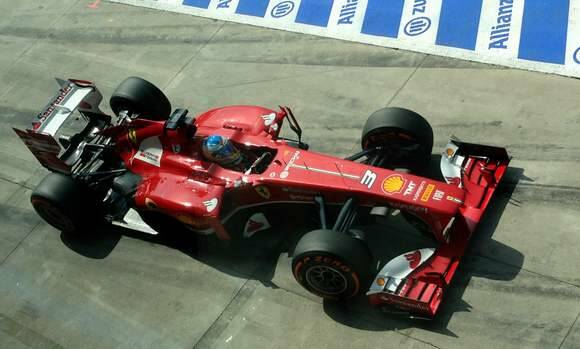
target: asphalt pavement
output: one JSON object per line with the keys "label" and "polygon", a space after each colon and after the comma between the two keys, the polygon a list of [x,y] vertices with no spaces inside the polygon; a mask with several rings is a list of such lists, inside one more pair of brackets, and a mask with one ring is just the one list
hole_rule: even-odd
{"label": "asphalt pavement", "polygon": [[[0,348],[364,348],[375,347],[428,348],[580,348],[580,214],[580,84],[578,80],[305,35],[97,1],[52,0],[43,2],[26,0],[0,2],[0,251]],[[227,104],[291,105],[305,132],[304,139],[315,150],[344,157],[358,150],[362,125],[371,112],[385,106],[402,106],[423,114],[435,128],[435,152],[440,152],[451,134],[468,141],[507,147],[513,159],[505,180],[470,247],[436,319],[430,322],[397,318],[372,308],[362,298],[343,305],[324,302],[301,289],[291,276],[289,251],[303,229],[298,216],[291,219],[297,223],[238,242],[224,243],[211,238],[184,237],[176,239],[157,238],[109,228],[86,240],[67,237],[40,220],[30,207],[29,194],[46,173],[10,128],[24,127],[58,89],[54,77],[87,79],[96,82],[106,98],[125,76],[142,76],[162,87],[175,107],[187,107],[192,113]],[[385,259],[430,243],[397,218],[368,227]]]}

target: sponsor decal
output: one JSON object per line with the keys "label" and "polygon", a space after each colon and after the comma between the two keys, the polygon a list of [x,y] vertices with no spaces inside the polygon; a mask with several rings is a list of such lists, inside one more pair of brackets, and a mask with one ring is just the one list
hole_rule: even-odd
{"label": "sponsor decal", "polygon": [[284,169],[280,174],[280,178],[282,178],[283,179],[288,177],[289,173],[289,168],[293,166],[295,162],[299,157],[300,153],[300,151],[296,151],[290,159]]}
{"label": "sponsor decal", "polygon": [[276,177],[276,173],[275,172],[271,172],[269,175],[270,178],[272,178]]}
{"label": "sponsor decal", "polygon": [[419,197],[423,191],[425,187],[426,182],[422,180],[419,186],[419,187],[415,193],[413,199],[413,201],[417,201]]}
{"label": "sponsor decal", "polygon": [[391,175],[384,179],[382,183],[382,189],[384,193],[389,194],[400,193],[406,181],[404,180],[402,176],[397,174],[398,175]]}
{"label": "sponsor decal", "polygon": [[441,201],[441,200],[444,196],[445,193],[444,192],[440,190],[436,190],[433,195],[432,199],[437,201]]}
{"label": "sponsor decal", "polygon": [[219,0],[218,5],[217,3],[217,8],[230,8],[231,2],[234,0]]}
{"label": "sponsor decal", "polygon": [[203,202],[203,203],[207,210],[207,212],[212,212],[216,208],[218,203],[218,199],[217,198],[213,198],[213,199],[206,201]]}
{"label": "sponsor decal", "polygon": [[424,33],[430,28],[431,24],[431,20],[427,17],[417,17],[408,22],[404,28],[404,32],[409,36],[416,36],[420,35]]}
{"label": "sponsor decal", "polygon": [[346,0],[346,4],[341,7],[339,17],[337,24],[341,25],[342,24],[353,24],[353,18],[355,17],[359,1],[357,0]]}
{"label": "sponsor decal", "polygon": [[424,192],[421,197],[421,201],[426,202],[428,201],[432,193],[435,188],[435,185],[431,184],[428,184]]}
{"label": "sponsor decal", "polygon": [[68,94],[72,89],[71,85],[70,84],[61,89],[58,95],[46,108],[44,111],[37,115],[37,118],[42,124],[54,111],[64,100]]}
{"label": "sponsor decal", "polygon": [[136,146],[138,145],[138,141],[136,131],[134,128],[129,128],[127,133],[127,137],[129,141],[132,145]]}
{"label": "sponsor decal", "polygon": [[389,295],[385,294],[384,293],[381,297],[381,299],[382,299],[388,303],[404,308],[408,308],[416,310],[424,311],[428,311],[428,309],[427,304],[423,303],[418,303],[418,301],[407,300],[407,299]]}
{"label": "sponsor decal", "polygon": [[176,218],[183,223],[184,223],[191,226],[195,226],[198,224],[197,219],[196,217],[189,215],[185,214],[181,214],[176,216]]}
{"label": "sponsor decal", "polygon": [[464,168],[469,168],[470,164],[471,166],[472,158],[468,158],[464,166]]}
{"label": "sponsor decal", "polygon": [[403,195],[406,196],[412,195],[417,187],[415,182],[411,180],[408,184],[405,190]]}
{"label": "sponsor decal", "polygon": [[411,253],[403,255],[409,263],[409,268],[414,269],[418,266],[421,260],[421,254],[420,250],[417,250]]}
{"label": "sponsor decal", "polygon": [[158,137],[151,137],[142,141],[139,149],[132,159],[136,159],[148,163],[157,167],[160,167],[160,162],[163,152],[162,146],[160,142]]}
{"label": "sponsor decal", "polygon": [[428,211],[429,210],[425,207],[421,207],[408,204],[396,203],[391,203],[390,205],[392,208],[405,210],[414,212],[427,213]]}
{"label": "sponsor decal", "polygon": [[500,0],[499,3],[498,12],[496,21],[496,25],[491,27],[489,49],[508,49],[508,42],[510,38],[510,32],[512,20],[513,4],[513,0]]}
{"label": "sponsor decal", "polygon": [[250,217],[246,223],[243,235],[246,239],[252,236],[257,232],[270,228],[271,226],[269,222],[263,213],[255,213]]}
{"label": "sponsor decal", "polygon": [[246,228],[244,232],[244,237],[250,237],[261,228],[262,228],[264,224],[260,222],[255,221],[251,219],[249,220],[248,220]]}
{"label": "sponsor decal", "polygon": [[264,186],[260,185],[261,186],[257,186],[254,188],[257,194],[259,194],[262,198],[266,199],[270,199],[271,195],[271,194],[268,188]]}
{"label": "sponsor decal", "polygon": [[290,194],[289,197],[291,200],[302,201],[311,201],[315,198],[312,196],[303,195],[297,194],[299,195],[294,194]]}
{"label": "sponsor decal", "polygon": [[13,129],[23,141],[40,163],[49,168],[61,171],[65,173],[70,172],[70,167],[60,159],[58,157],[61,147],[56,142],[53,137],[47,134],[22,131],[14,128]]}
{"label": "sponsor decal", "polygon": [[446,198],[447,200],[455,202],[461,204],[463,203],[463,201],[459,199],[452,196],[447,196]]}
{"label": "sponsor decal", "polygon": [[428,0],[414,0],[413,6],[412,13],[413,18],[405,25],[404,29],[404,33],[408,36],[418,36],[426,32],[430,29],[432,22],[430,18],[421,14],[425,14]]}
{"label": "sponsor decal", "polygon": [[359,182],[363,185],[366,185],[368,189],[371,189],[376,179],[377,175],[373,172],[369,170],[366,170],[362,177],[361,181]]}
{"label": "sponsor decal", "polygon": [[295,5],[293,1],[283,1],[278,4],[272,8],[271,12],[271,16],[275,18],[280,18],[285,16],[291,13],[294,9]]}
{"label": "sponsor decal", "polygon": [[447,148],[445,152],[446,156],[449,158],[453,157],[455,153],[456,149],[448,148]]}
{"label": "sponsor decal", "polygon": [[292,193],[310,195],[319,195],[320,193],[320,192],[309,190],[302,189],[296,188],[286,187],[282,187],[282,191]]}
{"label": "sponsor decal", "polygon": [[576,49],[573,54],[573,59],[576,64],[580,64],[580,47]]}
{"label": "sponsor decal", "polygon": [[267,126],[271,126],[274,121],[276,117],[276,114],[274,113],[270,113],[272,114],[269,114],[261,116],[261,117],[264,121],[264,125]]}
{"label": "sponsor decal", "polygon": [[[301,262],[304,264],[308,263],[313,260],[317,264],[321,264],[323,263],[336,268],[346,273],[352,272],[352,270],[349,266],[344,264],[339,260],[332,258],[334,257],[319,255],[313,256],[307,256],[303,258]],[[297,264],[296,269],[300,268]]]}

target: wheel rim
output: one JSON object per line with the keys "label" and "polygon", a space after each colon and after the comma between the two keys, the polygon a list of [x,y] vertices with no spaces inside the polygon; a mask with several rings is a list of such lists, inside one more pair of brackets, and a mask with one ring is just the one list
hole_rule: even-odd
{"label": "wheel rim", "polygon": [[348,286],[346,278],[337,270],[331,267],[321,265],[309,268],[306,272],[305,278],[308,285],[316,291],[322,293],[335,295],[343,293],[347,288]]}
{"label": "wheel rim", "polygon": [[363,142],[363,148],[367,149],[373,146],[383,145],[386,146],[392,146],[397,144],[401,144],[406,147],[419,144],[414,136],[400,131],[379,129],[372,131],[368,134],[366,136]]}
{"label": "wheel rim", "polygon": [[59,208],[46,201],[38,199],[33,200],[34,207],[39,215],[47,222],[58,229],[65,231],[73,231],[75,227],[73,221]]}

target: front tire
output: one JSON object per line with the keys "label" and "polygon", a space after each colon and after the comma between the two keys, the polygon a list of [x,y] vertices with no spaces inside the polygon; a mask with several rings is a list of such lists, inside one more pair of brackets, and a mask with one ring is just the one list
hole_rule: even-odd
{"label": "front tire", "polygon": [[139,114],[139,117],[150,120],[161,121],[166,120],[169,116],[171,112],[171,104],[167,98],[160,89],[150,82],[138,77],[129,77],[119,85],[111,96],[110,101],[110,105],[115,114],[117,115],[124,110]]}
{"label": "front tire", "polygon": [[376,147],[382,147],[385,160],[381,166],[385,168],[394,169],[407,169],[413,171],[422,169],[426,167],[430,160],[433,143],[433,131],[427,120],[417,113],[407,109],[401,108],[388,107],[378,110],[370,115],[363,128],[362,135],[362,149],[364,150]]}
{"label": "front tire", "polygon": [[369,250],[363,241],[343,233],[330,230],[314,230],[303,236],[296,246],[292,263],[293,274],[298,283],[311,293],[330,300],[344,300],[355,297],[366,284],[370,273],[372,258]]}
{"label": "front tire", "polygon": [[96,223],[102,222],[102,215],[100,214],[99,203],[91,192],[81,184],[75,181],[70,177],[57,173],[50,173],[40,182],[31,195],[31,204],[39,216],[49,224],[55,228],[66,233],[73,233],[77,234],[94,228]]}

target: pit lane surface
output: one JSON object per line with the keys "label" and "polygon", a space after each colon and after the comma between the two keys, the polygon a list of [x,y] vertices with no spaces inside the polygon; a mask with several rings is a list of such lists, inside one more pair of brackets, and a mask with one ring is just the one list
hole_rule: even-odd
{"label": "pit lane surface", "polygon": [[532,0],[519,1],[507,0],[338,0],[108,0],[116,2],[259,26],[371,44],[376,45],[506,66],[579,77],[580,73],[580,28],[577,24],[580,7],[579,0],[556,0],[552,1]]}
{"label": "pit lane surface", "polygon": [[[0,199],[0,348],[118,348],[129,347],[174,348],[368,347],[447,348],[479,347],[516,348],[578,348],[580,341],[579,215],[580,129],[580,83],[573,79],[507,69],[297,34],[100,2],[57,0],[48,2],[24,1],[0,3]],[[404,106],[427,116],[435,131],[435,151],[440,151],[450,133],[469,141],[506,146],[514,159],[507,178],[476,236],[435,321],[421,322],[399,319],[367,307],[364,298],[345,305],[328,304],[304,292],[292,279],[287,251],[296,239],[291,227],[236,243],[224,244],[211,239],[160,240],[125,231],[109,230],[88,242],[67,238],[40,220],[29,206],[29,192],[45,173],[10,128],[24,127],[57,89],[53,76],[82,78],[95,81],[106,97],[123,78],[132,75],[144,76],[164,89],[175,107],[185,106],[194,114],[215,106],[239,103],[292,106],[305,131],[305,139],[315,150],[344,156],[357,150],[361,128],[368,114],[382,106]],[[397,218],[369,228],[375,246],[383,260],[429,243]]]}

